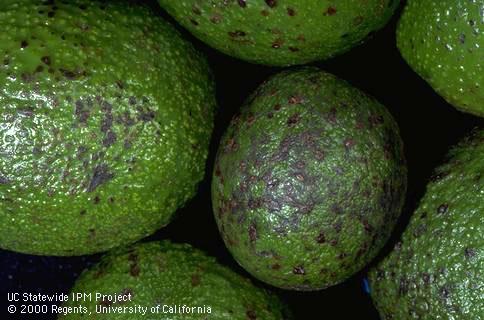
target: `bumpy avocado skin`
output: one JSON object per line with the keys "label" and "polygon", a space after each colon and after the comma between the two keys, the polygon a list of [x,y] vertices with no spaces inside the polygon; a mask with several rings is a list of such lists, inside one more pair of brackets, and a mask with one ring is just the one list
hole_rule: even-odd
{"label": "bumpy avocado skin", "polygon": [[257,278],[280,288],[300,290],[315,290],[334,285],[346,279],[365,266],[385,243],[401,210],[406,189],[406,168],[399,131],[395,122],[385,108],[376,101],[338,78],[314,68],[303,68],[283,72],[270,79],[259,88],[242,109],[241,114],[233,119],[219,146],[212,184],[212,197],[215,217],[225,244],[241,266]]}
{"label": "bumpy avocado skin", "polygon": [[161,6],[181,24],[197,37],[209,45],[229,55],[254,63],[278,66],[285,66],[305,63],[329,58],[349,50],[363,41],[369,33],[383,27],[390,18],[399,4],[399,0],[344,0],[340,1],[322,0],[215,0],[208,1],[190,0],[177,1],[169,0],[158,0]]}
{"label": "bumpy avocado skin", "polygon": [[[132,297],[131,301],[112,304],[100,301],[90,301],[80,303],[90,311],[92,315],[71,313],[58,317],[64,320],[87,319],[101,319],[105,320],[118,319],[151,319],[168,320],[189,319],[242,320],[253,319],[276,320],[290,319],[289,311],[275,295],[253,285],[250,280],[217,263],[215,259],[187,244],[174,244],[167,241],[140,244],[105,255],[99,264],[82,274],[71,292],[92,293],[93,298],[96,292],[105,294],[130,293]],[[138,305],[150,308],[159,304],[171,306],[205,307],[211,313],[148,313],[144,316],[139,314],[101,314],[96,312],[96,306],[131,307]],[[71,301],[64,306],[75,306],[80,304]]]}
{"label": "bumpy avocado skin", "polygon": [[202,56],[169,25],[144,6],[123,1],[35,1],[4,1],[0,5],[0,89],[0,247],[25,253],[56,255],[79,255],[97,252],[140,239],[168,223],[174,211],[194,194],[197,182],[203,178],[214,110],[214,85],[206,62]]}
{"label": "bumpy avocado skin", "polygon": [[412,319],[429,320],[439,319],[446,320],[481,320],[484,315],[484,281],[483,277],[484,261],[484,130],[479,130],[451,150],[448,161],[436,169],[435,175],[429,183],[426,192],[402,237],[401,242],[397,243],[392,253],[370,272],[371,292],[373,300],[383,320],[408,320]]}
{"label": "bumpy avocado skin", "polygon": [[397,30],[397,44],[403,57],[416,72],[433,87],[436,92],[461,111],[484,117],[484,23],[483,19],[484,1],[452,0],[409,0],[405,8]]}

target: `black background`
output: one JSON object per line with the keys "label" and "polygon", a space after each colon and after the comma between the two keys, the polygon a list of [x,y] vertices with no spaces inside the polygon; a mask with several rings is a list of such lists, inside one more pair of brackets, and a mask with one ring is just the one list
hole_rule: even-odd
{"label": "black background", "polygon": [[[483,126],[484,120],[461,113],[448,104],[408,67],[395,46],[395,28],[401,11],[401,7],[390,23],[382,30],[374,34],[366,43],[339,57],[313,64],[348,81],[355,86],[375,97],[390,110],[399,125],[404,142],[409,171],[409,185],[405,209],[392,238],[372,265],[389,251],[405,227],[412,212],[422,195],[433,168],[442,162],[448,149],[476,126]],[[217,257],[219,261],[246,276],[251,277],[237,265],[226,249],[219,235],[212,213],[210,198],[210,182],[213,162],[218,143],[231,118],[251,92],[265,79],[281,69],[254,65],[237,60],[221,54],[199,42],[186,32],[182,31],[201,50],[207,54],[217,82],[219,110],[204,181],[200,185],[198,195],[178,212],[172,223],[147,239],[170,239],[176,242],[187,242]],[[99,259],[100,255],[67,258],[31,256],[0,250],[0,311],[1,319],[28,319],[6,314],[7,292],[57,293],[68,292],[78,274],[84,269]],[[254,282],[277,292],[293,311],[296,319],[379,319],[377,311],[373,307],[370,296],[364,290],[365,269],[344,283],[318,292],[300,292],[279,290],[265,285],[254,279]],[[173,21],[157,7],[155,2],[146,0],[166,19]],[[54,315],[31,316],[31,319],[55,319]]]}

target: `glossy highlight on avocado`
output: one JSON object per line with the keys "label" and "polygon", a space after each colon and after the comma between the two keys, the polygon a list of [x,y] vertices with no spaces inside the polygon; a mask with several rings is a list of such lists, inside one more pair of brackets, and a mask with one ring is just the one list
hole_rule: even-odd
{"label": "glossy highlight on avocado", "polygon": [[0,3],[0,134],[0,248],[26,253],[52,255],[80,255],[98,252],[135,241],[152,233],[169,222],[175,210],[195,193],[197,184],[203,177],[211,132],[215,102],[213,81],[205,59],[167,23],[142,4],[128,1],[44,1],[23,0]]}
{"label": "glossy highlight on avocado", "polygon": [[397,43],[401,53],[410,66],[425,80],[431,85],[433,89],[451,104],[461,111],[484,117],[484,1],[480,0],[409,0],[402,15],[397,32]]}
{"label": "glossy highlight on avocado", "polygon": [[390,254],[370,272],[371,291],[373,301],[383,320],[429,320],[440,319],[473,320],[481,319],[484,314],[484,236],[484,130],[480,129],[475,131],[450,151],[446,162],[436,169],[423,197],[401,239]]}
{"label": "glossy highlight on avocado", "polygon": [[317,290],[340,283],[359,271],[373,258],[386,242],[401,211],[406,191],[406,169],[402,143],[397,125],[388,111],[374,99],[334,76],[314,68],[302,68],[279,73],[261,85],[242,108],[241,113],[233,119],[219,146],[212,182],[212,201],[218,228],[227,247],[239,264],[255,277],[276,287],[298,290]]}
{"label": "glossy highlight on avocado", "polygon": [[[187,244],[174,244],[167,241],[143,243],[112,252],[102,258],[101,262],[81,275],[71,292],[91,293],[93,297],[98,293],[109,295],[122,294],[131,296],[131,300],[126,302],[90,301],[81,303],[92,313],[79,314],[71,313],[58,317],[63,320],[88,319],[106,320],[117,319],[135,320],[140,319],[178,320],[182,319],[249,320],[261,319],[268,320],[290,320],[289,311],[274,294],[253,285],[250,280],[245,278],[216,262],[215,258],[211,257]],[[96,313],[97,308],[103,307],[122,308],[135,308],[139,305],[150,309],[159,305],[159,313],[136,314],[128,311],[123,314]],[[169,312],[169,307],[177,307],[195,308],[193,312]],[[70,301],[65,306],[75,306],[80,303]]]}
{"label": "glossy highlight on avocado", "polygon": [[327,0],[212,0],[208,1],[190,0],[158,0],[161,6],[183,26],[204,42],[228,55],[254,63],[278,66],[284,66],[307,63],[313,61],[326,59],[342,53],[363,42],[371,32],[378,30],[386,24],[399,4],[399,0],[341,0],[337,1]]}

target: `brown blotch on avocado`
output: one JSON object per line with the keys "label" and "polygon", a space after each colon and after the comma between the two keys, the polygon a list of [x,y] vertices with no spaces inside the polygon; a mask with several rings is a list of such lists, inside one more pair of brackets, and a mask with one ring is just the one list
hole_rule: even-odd
{"label": "brown blotch on avocado", "polygon": [[266,4],[271,8],[272,8],[276,7],[277,3],[277,0],[265,0]]}
{"label": "brown blotch on avocado", "polygon": [[105,164],[101,164],[97,166],[96,166],[88,187],[86,192],[91,192],[93,191],[99,186],[109,181],[114,178],[114,174],[110,172],[108,166]]}
{"label": "brown blotch on avocado", "polygon": [[448,206],[449,208],[448,204],[442,204],[438,207],[437,212],[440,214],[445,214],[448,210]]}
{"label": "brown blotch on avocado", "polygon": [[297,275],[305,275],[305,270],[303,266],[297,266],[293,268],[293,273]]}
{"label": "brown blotch on avocado", "polygon": [[329,6],[325,12],[325,15],[330,16],[332,16],[336,14],[337,12],[336,8],[331,6],[330,7]]}

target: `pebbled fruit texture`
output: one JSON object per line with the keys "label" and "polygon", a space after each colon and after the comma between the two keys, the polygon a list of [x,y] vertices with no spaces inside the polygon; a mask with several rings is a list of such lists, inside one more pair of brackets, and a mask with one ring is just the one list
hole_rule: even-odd
{"label": "pebbled fruit texture", "polygon": [[[251,281],[237,274],[228,268],[217,263],[215,259],[186,244],[173,244],[167,241],[140,244],[113,252],[103,257],[100,263],[82,274],[74,286],[71,292],[91,293],[94,298],[96,293],[107,294],[131,294],[131,301],[114,303],[107,301],[90,301],[81,303],[93,314],[79,314],[71,313],[58,317],[63,320],[86,319],[108,320],[115,319],[128,319],[132,320],[143,319],[175,320],[184,319],[245,320],[261,319],[268,320],[278,320],[289,319],[288,311],[277,297],[269,292],[254,286]],[[123,314],[103,314],[95,312],[96,308],[105,307],[120,308],[136,308],[137,305],[150,309],[160,304],[160,313],[149,312],[145,315],[135,314],[128,310]],[[174,306],[192,308],[201,307],[200,311],[180,312],[169,312],[169,308]],[[65,306],[75,306],[80,303],[69,301]]]}
{"label": "pebbled fruit texture", "polygon": [[429,183],[426,192],[403,235],[391,254],[369,273],[373,300],[383,320],[408,320],[412,319],[429,320],[482,320],[484,315],[484,281],[483,276],[484,262],[484,131],[481,129],[452,149],[447,162],[436,169],[435,175]]}
{"label": "pebbled fruit texture", "polygon": [[37,1],[24,0],[1,2],[0,7],[0,89],[0,247],[25,253],[53,255],[82,255],[101,251],[138,240],[168,223],[174,211],[195,193],[196,184],[203,178],[215,104],[214,87],[207,64],[202,56],[169,25],[144,6],[126,1]]}
{"label": "pebbled fruit texture", "polygon": [[202,41],[224,53],[250,62],[269,65],[282,66],[307,63],[312,61],[326,59],[342,53],[361,43],[370,33],[383,27],[390,18],[398,5],[399,0],[341,0],[337,1],[325,0],[214,0],[207,1],[191,0],[158,0],[161,6],[181,24]]}
{"label": "pebbled fruit texture", "polygon": [[436,1],[426,0],[409,0],[399,23],[397,34],[397,44],[403,57],[414,70],[432,86],[434,90],[459,110],[479,116],[484,117],[484,0],[440,0]]}
{"label": "pebbled fruit texture", "polygon": [[257,278],[277,287],[299,290],[316,290],[340,283],[361,269],[375,256],[389,236],[402,207],[406,188],[406,167],[398,127],[386,109],[375,100],[341,80],[315,68],[303,68],[278,74],[262,85],[242,108],[241,114],[233,119],[219,146],[212,184],[212,198],[215,216],[221,234],[226,245],[240,265]]}

